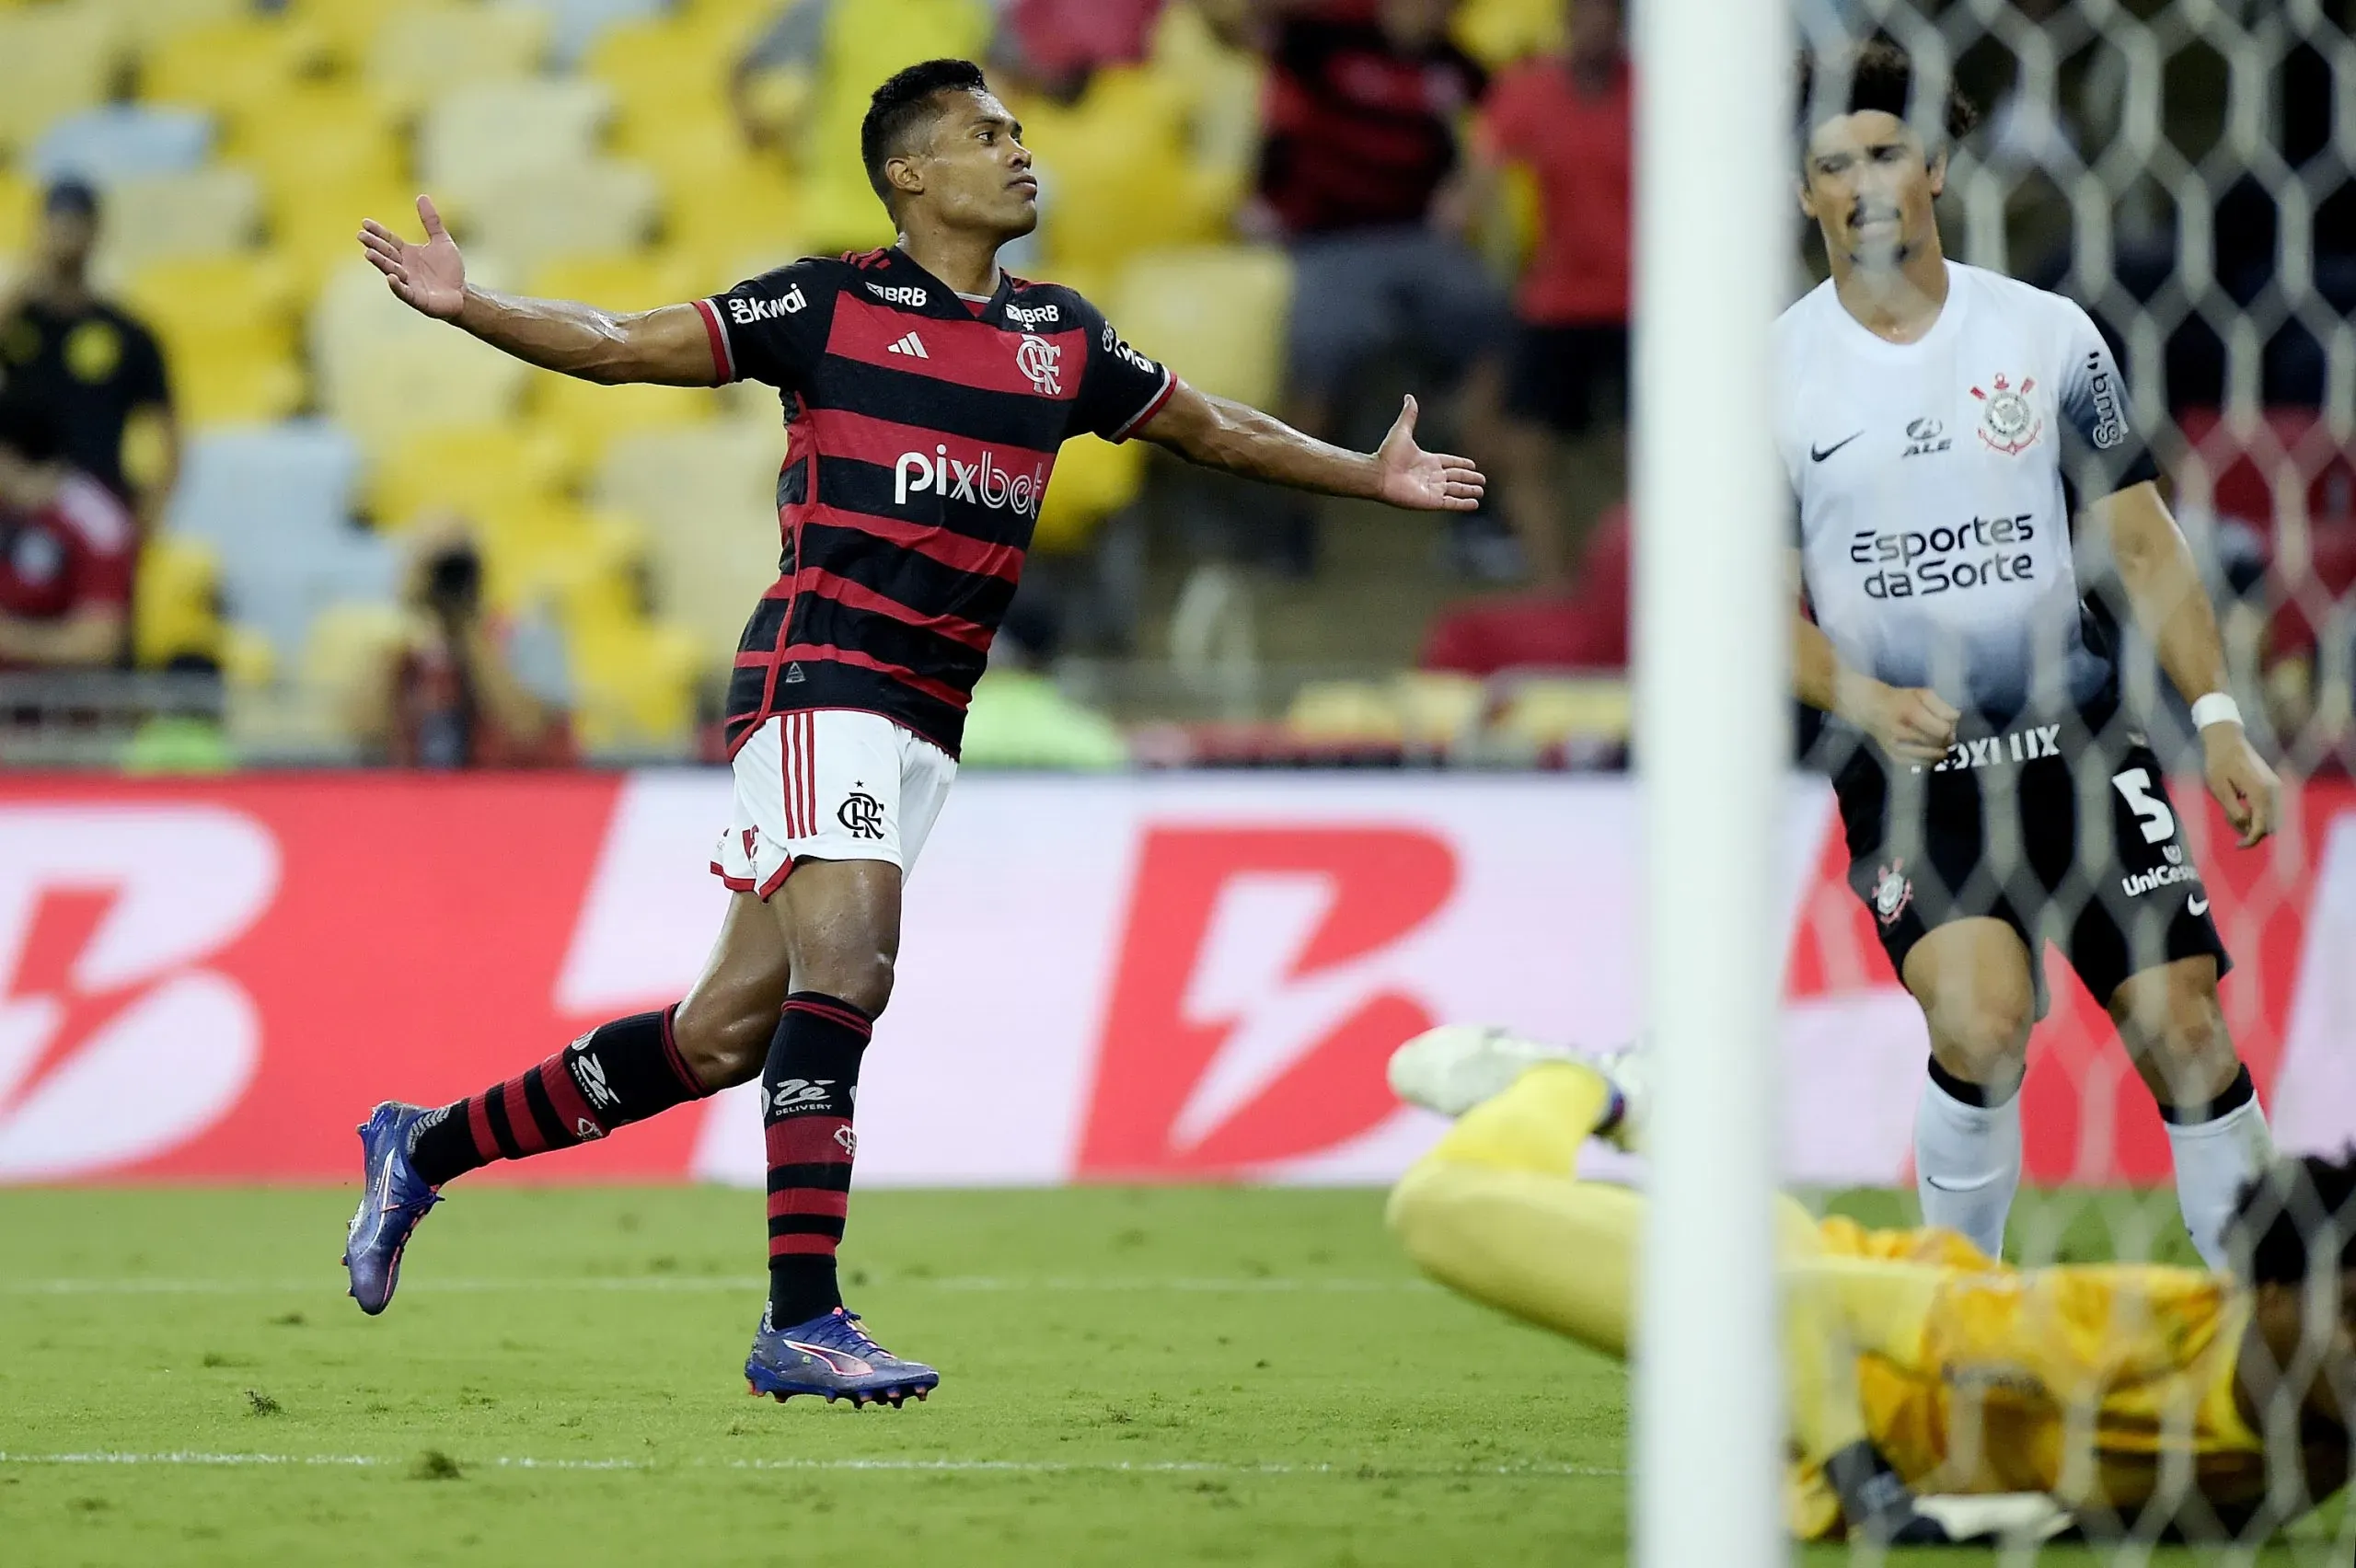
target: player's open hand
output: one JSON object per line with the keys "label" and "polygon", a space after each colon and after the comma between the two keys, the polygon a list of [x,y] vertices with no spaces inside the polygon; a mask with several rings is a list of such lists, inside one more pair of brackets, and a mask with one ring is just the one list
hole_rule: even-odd
{"label": "player's open hand", "polygon": [[1873,681],[1859,683],[1861,688],[1850,694],[1842,705],[1842,714],[1864,730],[1896,761],[1928,766],[1944,759],[1955,741],[1960,711],[1929,688],[1901,688]]}
{"label": "player's open hand", "polygon": [[1402,412],[1376,453],[1379,500],[1406,510],[1470,512],[1478,508],[1485,490],[1485,478],[1471,460],[1459,456],[1424,452],[1413,438],[1419,408],[1415,397],[1406,397]]}
{"label": "player's open hand", "polygon": [[2201,732],[2205,755],[2204,772],[2207,785],[2246,849],[2257,845],[2272,832],[2278,818],[2280,784],[2277,775],[2250,744],[2241,724],[2226,722],[2209,725]]}
{"label": "player's open hand", "polygon": [[427,316],[445,320],[456,318],[464,303],[466,279],[462,257],[429,196],[421,195],[415,203],[426,235],[425,244],[410,244],[374,219],[364,220],[359,236],[369,261],[387,276],[391,292],[408,305]]}

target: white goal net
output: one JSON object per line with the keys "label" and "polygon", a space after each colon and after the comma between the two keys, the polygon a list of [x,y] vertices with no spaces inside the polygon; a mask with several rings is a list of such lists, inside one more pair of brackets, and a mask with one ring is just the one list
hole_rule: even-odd
{"label": "white goal net", "polygon": [[[1966,733],[1947,772],[1888,769],[1887,820],[1898,824],[1942,789],[1977,793],[1970,862],[1891,828],[1863,870],[1829,863],[1807,885],[1785,985],[1827,1024],[1785,1049],[1842,1048],[1880,1062],[1888,1174],[1821,1193],[1821,1207],[1886,1229],[1916,1222],[1911,1131],[1928,1032],[1883,951],[1906,907],[2010,908],[2043,973],[2018,1104],[2024,1179],[2004,1235],[2006,1260],[2025,1269],[2124,1262],[2200,1268],[2173,1184],[2186,1126],[2209,1108],[2177,1051],[2198,1025],[2155,1018],[2139,1037],[2166,1045],[2140,1069],[2094,980],[2121,967],[2089,952],[2088,921],[2108,918],[2135,975],[2187,955],[2181,917],[2154,915],[2153,894],[2182,882],[2231,955],[2221,1015],[2285,1154],[2337,1154],[2356,1136],[2356,45],[2350,0],[1793,0],[1797,40],[1827,52],[1883,34],[1916,63],[1914,121],[1933,126],[1949,83],[1979,106],[1981,122],[1955,149],[1938,218],[1947,256],[2057,293],[2085,307],[2118,360],[2131,426],[2148,446],[2223,630],[2230,683],[2252,743],[2282,777],[2281,824],[2266,844],[2243,850],[2203,782],[2203,747],[2106,544],[2082,528],[2073,543],[2096,642],[2115,656],[2120,700],[2071,746],[2078,835],[2054,849],[2033,803],[2023,820],[2020,736]],[[2083,1355],[2108,1369],[2064,1389],[2027,1353],[2010,1381],[1981,1366],[1910,1393],[1869,1376],[1867,1402],[1919,1396],[1941,1424],[1947,1482],[2034,1468],[2021,1450],[2053,1442],[2091,1529],[2087,1543],[2015,1548],[2010,1561],[2350,1562],[2356,1518],[2328,1501],[2333,1422],[2356,1423],[2356,1389],[2258,1400],[2258,1421],[2153,1392],[2142,1474],[2121,1447],[2142,1358],[2190,1330],[2177,1308],[2119,1286],[2108,1331],[2080,1321],[2018,1324],[2022,1335],[2086,1333]],[[2245,1397],[2283,1374],[2303,1391],[2346,1350],[2323,1332],[2341,1276],[2319,1272],[2306,1286],[2313,1333],[2298,1353],[2238,1375]],[[2282,1194],[2325,1255],[2356,1230],[2356,1210],[2334,1218],[2311,1186]],[[1813,735],[1813,765],[1837,776],[1858,763],[1858,732],[1836,723]],[[1953,1031],[1962,1040],[2004,1007],[1965,995]],[[2240,1286],[2206,1332],[2241,1334]],[[2105,475],[2064,461],[2080,508]],[[1827,265],[1810,225],[1801,252],[1811,282]],[[1794,1108],[1785,1141],[1808,1137],[1807,1111]],[[1892,531],[1931,530],[1936,520],[1893,516]],[[2256,1338],[2231,1354],[2267,1357]]]}

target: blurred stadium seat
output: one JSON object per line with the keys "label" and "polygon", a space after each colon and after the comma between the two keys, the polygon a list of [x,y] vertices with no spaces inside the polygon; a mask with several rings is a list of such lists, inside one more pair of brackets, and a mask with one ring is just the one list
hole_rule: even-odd
{"label": "blurred stadium seat", "polygon": [[1451,31],[1461,48],[1492,69],[1559,47],[1563,39],[1563,6],[1558,0],[1466,0],[1457,12]]}
{"label": "blurred stadium seat", "polygon": [[669,0],[519,0],[523,4],[546,12],[549,15],[549,54],[559,66],[569,68],[578,63],[604,33],[619,23],[662,15],[669,9]]}
{"label": "blurred stadium seat", "polygon": [[263,205],[260,182],[251,170],[236,165],[214,164],[183,174],[127,178],[110,186],[98,264],[102,271],[121,277],[163,259],[221,256],[248,248],[260,234]]}
{"label": "blurred stadium seat", "polygon": [[1137,501],[1145,475],[1145,449],[1136,443],[1114,444],[1086,434],[1067,441],[1058,455],[1050,487],[1033,535],[1033,549],[1043,555],[1073,554],[1084,548],[1103,519]]}
{"label": "blurred stadium seat", "polygon": [[[527,387],[526,405],[537,429],[556,439],[568,472],[587,471],[612,442],[634,431],[662,431],[694,425],[713,418],[720,409],[714,394],[706,390],[641,385],[607,386],[550,373],[534,373]],[[774,437],[781,457],[783,436]]]}
{"label": "blurred stadium seat", "polygon": [[329,40],[320,29],[299,20],[241,10],[237,15],[187,30],[146,49],[140,64],[140,87],[146,101],[196,106],[211,110],[233,126],[249,115],[266,115],[280,103],[280,94],[325,67],[329,58]]}
{"label": "blurred stadium seat", "polygon": [[420,185],[457,206],[479,200],[507,177],[561,168],[592,157],[614,106],[609,89],[593,80],[576,77],[474,82],[439,95],[423,110],[416,133],[415,166]]}
{"label": "blurred stadium seat", "polygon": [[721,668],[732,657],[748,609],[746,583],[768,582],[775,576],[779,551],[774,500],[777,472],[786,446],[782,432],[773,425],[728,421],[683,430],[627,434],[612,443],[596,472],[592,491],[600,503],[636,518],[646,527],[650,540],[648,561],[657,601],[668,619],[689,630],[706,658]]}
{"label": "blurred stadium seat", "polygon": [[612,159],[593,159],[530,170],[512,169],[479,187],[479,198],[461,209],[468,239],[519,270],[529,271],[550,260],[569,256],[623,253],[643,246],[653,234],[661,199],[660,183],[653,171],[641,165]]}
{"label": "blurred stadium seat", "polygon": [[111,16],[97,6],[63,0],[56,4],[0,9],[0,153],[14,154],[29,147],[51,124],[66,114],[98,105],[107,99],[124,59],[121,32]]}
{"label": "blurred stadium seat", "polygon": [[127,50],[140,55],[189,31],[254,13],[253,0],[80,0],[83,6],[110,18]]}
{"label": "blurred stadium seat", "polygon": [[263,422],[285,417],[301,406],[306,386],[297,346],[298,307],[294,272],[283,258],[263,250],[194,259],[165,259],[133,273],[124,293],[134,312],[155,330],[165,345],[178,410],[193,426]]}
{"label": "blurred stadium seat", "polygon": [[133,620],[133,640],[135,662],[144,668],[159,668],[177,656],[192,654],[217,659],[224,632],[219,614],[220,564],[216,549],[206,541],[189,536],[167,533],[147,539],[141,548]]}
{"label": "blurred stadium seat", "polygon": [[1274,404],[1282,389],[1284,329],[1292,292],[1291,262],[1281,251],[1265,248],[1207,247],[1139,255],[1126,267],[1110,295],[1109,317],[1141,352],[1162,362],[1203,391],[1264,407]]}
{"label": "blurred stadium seat", "polygon": [[1088,289],[1112,278],[1129,259],[1149,249],[1206,243],[1221,238],[1241,190],[1235,173],[1197,166],[1189,148],[1186,98],[1181,86],[1146,68],[1116,68],[1098,72],[1081,100],[1068,110],[1039,102],[1024,105],[1026,142],[1037,156],[1045,202],[1044,236],[1054,272]]}
{"label": "blurred stadium seat", "polygon": [[364,506],[380,529],[398,533],[432,511],[453,510],[489,529],[505,517],[547,504],[560,492],[565,471],[564,452],[556,438],[516,422],[421,430],[398,441],[370,465]]}
{"label": "blurred stadium seat", "polygon": [[530,6],[511,4],[422,3],[368,8],[381,17],[370,34],[362,58],[364,79],[397,108],[412,111],[449,89],[475,82],[533,76],[545,55],[550,29],[549,13]]}
{"label": "blurred stadium seat", "polygon": [[43,183],[70,177],[102,185],[130,178],[167,176],[189,172],[202,165],[210,155],[214,131],[211,115],[201,110],[112,103],[68,115],[52,123],[24,159],[28,173]]}

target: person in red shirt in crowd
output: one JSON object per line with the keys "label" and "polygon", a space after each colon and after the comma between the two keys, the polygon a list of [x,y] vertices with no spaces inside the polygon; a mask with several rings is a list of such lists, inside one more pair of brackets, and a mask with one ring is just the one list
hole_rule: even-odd
{"label": "person in red shirt in crowd", "polygon": [[0,671],[113,669],[124,654],[138,546],[137,525],[124,502],[98,480],[56,461],[52,444],[42,439],[29,410],[0,412]]}
{"label": "person in red shirt in crowd", "polygon": [[443,769],[561,766],[576,760],[567,713],[545,681],[520,668],[514,630],[483,604],[483,567],[472,533],[454,517],[426,525],[415,550],[407,596],[412,625],[388,665],[384,712],[376,718],[390,762],[396,767]]}
{"label": "person in red shirt in crowd", "polygon": [[[1204,14],[1225,42],[1261,51],[1268,61],[1258,188],[1241,222],[1246,233],[1285,241],[1295,263],[1296,281],[1288,332],[1288,420],[1307,432],[1332,439],[1357,376],[1385,349],[1403,348],[1464,388],[1467,408],[1494,407],[1510,317],[1501,292],[1466,236],[1475,211],[1459,147],[1458,121],[1482,100],[1487,74],[1449,37],[1458,0],[1205,0]],[[1484,433],[1479,420],[1466,420],[1468,446]]]}
{"label": "person in red shirt in crowd", "polygon": [[[1561,502],[1566,469],[1575,455],[1593,466],[1600,492],[1617,495],[1625,482],[1620,432],[1626,407],[1632,213],[1632,77],[1623,44],[1622,0],[1566,0],[1566,47],[1561,54],[1526,62],[1499,76],[1486,99],[1474,143],[1489,185],[1503,164],[1522,165],[1534,174],[1542,204],[1539,240],[1519,284],[1506,394],[1506,427],[1497,453],[1503,506],[1542,591],[1566,588],[1579,541],[1564,525]],[[1602,428],[1609,437],[1590,452],[1575,452],[1573,444]]]}
{"label": "person in red shirt in crowd", "polygon": [[993,52],[1004,68],[1024,83],[1062,100],[1077,97],[1096,69],[1144,61],[1149,53],[1153,30],[1168,0],[1006,0]]}

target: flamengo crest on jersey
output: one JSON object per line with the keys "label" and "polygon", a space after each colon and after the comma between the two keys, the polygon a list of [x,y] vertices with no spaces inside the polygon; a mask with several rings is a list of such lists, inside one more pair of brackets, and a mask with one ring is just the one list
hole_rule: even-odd
{"label": "flamengo crest on jersey", "polygon": [[967,302],[895,248],[840,259],[802,260],[699,303],[719,380],[757,379],[780,388],[786,443],[777,493],[781,574],[756,608],[739,647],[730,686],[727,728],[732,753],[772,714],[841,708],[881,714],[955,755],[970,694],[1015,588],[1062,442],[1082,432],[1124,441],[1155,414],[1175,389],[1170,372],[1138,352],[1076,292],[1002,276],[990,300]]}
{"label": "flamengo crest on jersey", "polygon": [[1948,263],[1949,294],[1934,325],[1918,342],[1899,345],[1876,337],[1846,313],[1829,281],[1789,308],[1776,325],[1777,441],[1797,505],[1805,581],[1815,617],[1846,663],[1896,686],[1931,686],[1968,712],[2002,722],[2027,709],[2056,711],[2101,700],[2116,679],[2108,654],[2087,637],[2064,500],[2064,463],[2096,460],[2115,485],[2148,476],[2148,458],[2123,463],[2131,443],[2118,370],[2093,323],[2074,303],[1982,270]]}

